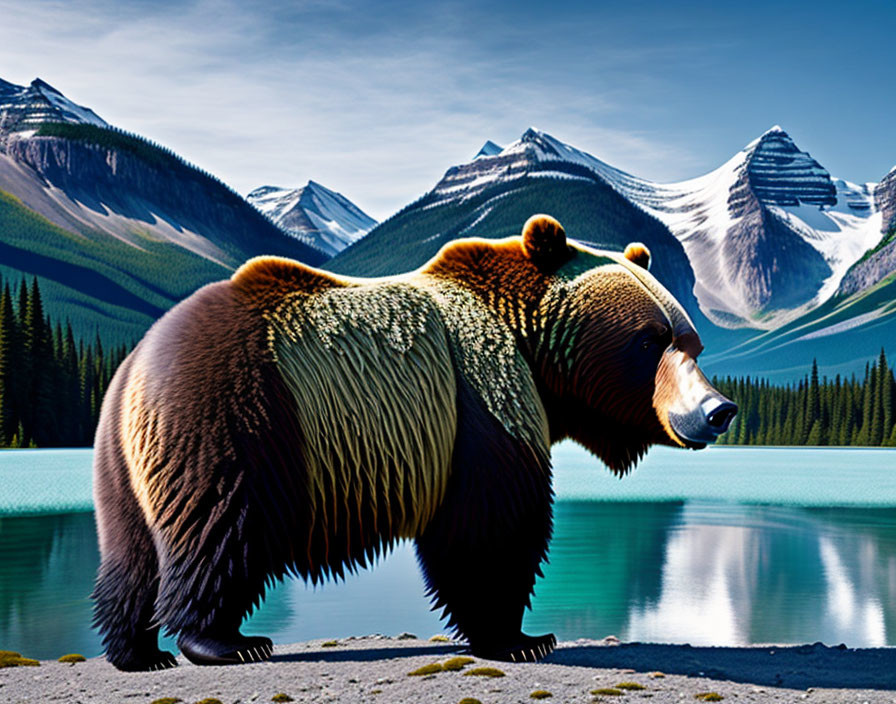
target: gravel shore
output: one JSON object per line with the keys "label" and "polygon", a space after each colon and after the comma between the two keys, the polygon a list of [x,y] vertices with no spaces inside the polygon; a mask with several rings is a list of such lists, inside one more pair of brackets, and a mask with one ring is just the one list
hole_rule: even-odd
{"label": "gravel shore", "polygon": [[[555,652],[538,664],[498,663],[476,659],[454,670],[440,670],[433,674],[409,675],[419,668],[463,655],[463,644],[422,640],[405,635],[396,637],[374,636],[276,646],[271,662],[227,667],[197,667],[178,657],[178,668],[154,673],[120,673],[100,657],[73,664],[42,660],[39,667],[12,667],[0,669],[0,702],[43,704],[47,702],[148,704],[167,697],[189,704],[213,697],[224,704],[281,701],[309,702],[458,703],[467,697],[488,704],[536,701],[539,697],[554,702],[694,702],[699,701],[896,703],[896,648],[855,649],[817,645],[734,648],[707,648],[678,645],[619,643],[615,638],[561,642]],[[503,676],[476,674],[477,668],[496,668]]]}

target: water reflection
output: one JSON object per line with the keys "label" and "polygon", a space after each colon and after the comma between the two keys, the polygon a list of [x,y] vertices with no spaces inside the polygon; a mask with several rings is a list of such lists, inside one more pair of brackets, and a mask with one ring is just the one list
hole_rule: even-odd
{"label": "water reflection", "polygon": [[89,597],[99,559],[93,513],[74,513],[48,516],[0,517],[0,648],[20,651],[33,657],[50,658],[69,652],[97,653],[99,649],[98,640],[90,628],[91,615]]}
{"label": "water reflection", "polygon": [[[718,645],[740,645],[760,643],[844,642],[853,647],[889,645],[896,642],[896,511],[885,509],[825,509],[697,503],[675,504],[675,513],[659,504],[607,504],[583,502],[574,508],[564,505],[555,543],[580,546],[577,561],[563,551],[551,552],[560,559],[548,569],[528,622],[534,628],[556,627],[563,638],[615,634],[627,640]],[[563,575],[587,568],[591,585],[577,584],[578,594],[565,596],[566,603],[581,602],[558,619],[552,589],[564,586]],[[626,530],[643,533],[641,551],[633,551],[629,541],[613,538]],[[630,576],[628,592],[618,589],[621,564]],[[599,608],[609,600],[614,611]],[[588,632],[575,628],[588,623]],[[601,573],[594,563],[607,567]]]}
{"label": "water reflection", "polygon": [[[563,639],[615,635],[627,640],[722,645],[765,643],[844,642],[853,647],[896,644],[896,509],[828,509],[689,502],[618,502],[560,501],[556,506],[555,534],[544,578],[538,581],[532,612],[527,613],[525,627],[530,632],[555,632]],[[94,656],[100,652],[99,640],[90,627],[90,593],[98,560],[93,514],[77,513],[51,516],[0,518],[0,648],[19,650],[43,659],[74,651]],[[429,611],[410,544],[404,544],[374,570],[351,576],[344,583],[313,589],[292,580],[272,590],[260,611],[248,622],[246,631],[271,635],[278,642],[408,630],[425,637],[441,629],[436,615]]]}

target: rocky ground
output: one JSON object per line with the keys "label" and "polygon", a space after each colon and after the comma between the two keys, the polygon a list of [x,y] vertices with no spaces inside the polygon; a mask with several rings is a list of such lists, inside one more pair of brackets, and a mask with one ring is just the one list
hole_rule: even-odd
{"label": "rocky ground", "polygon": [[[538,664],[507,664],[478,660],[451,660],[464,655],[462,644],[422,640],[407,635],[395,637],[374,636],[276,646],[272,661],[229,667],[197,667],[178,657],[179,667],[158,673],[120,673],[100,658],[69,664],[42,660],[39,665],[0,668],[0,702],[43,704],[47,702],[142,704],[181,701],[187,704],[213,699],[225,704],[279,701],[312,702],[441,702],[455,704],[531,702],[541,698],[556,702],[695,702],[699,701],[896,703],[896,648],[856,650],[819,644],[793,647],[708,648],[655,644],[620,644],[615,638],[561,642],[555,652]],[[431,674],[409,674],[438,662]],[[495,668],[493,672],[478,672],[479,668]]]}

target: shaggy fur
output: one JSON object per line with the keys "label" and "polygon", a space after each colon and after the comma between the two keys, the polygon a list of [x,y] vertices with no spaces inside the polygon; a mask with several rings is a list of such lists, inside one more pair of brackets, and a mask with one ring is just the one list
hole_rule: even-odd
{"label": "shaggy fur", "polygon": [[117,373],[105,399],[96,441],[95,493],[102,560],[95,593],[96,617],[110,661],[123,670],[150,669],[174,664],[156,645],[159,626],[179,635],[182,650],[197,663],[236,662],[269,656],[271,642],[239,635],[240,621],[263,597],[266,585],[290,571],[315,582],[368,564],[396,539],[415,538],[427,588],[452,625],[484,657],[531,660],[552,648],[552,637],[530,638],[519,627],[551,535],[550,444],[568,436],[588,447],[618,473],[628,470],[651,443],[684,444],[670,428],[665,407],[677,402],[674,371],[659,363],[664,350],[674,345],[698,352],[699,341],[684,311],[644,268],[650,256],[643,247],[630,247],[624,256],[571,244],[557,221],[542,215],[529,220],[520,239],[456,241],[416,273],[381,279],[340,278],[285,259],[267,257],[249,261],[230,281],[209,285],[170,311],[151,329]]}

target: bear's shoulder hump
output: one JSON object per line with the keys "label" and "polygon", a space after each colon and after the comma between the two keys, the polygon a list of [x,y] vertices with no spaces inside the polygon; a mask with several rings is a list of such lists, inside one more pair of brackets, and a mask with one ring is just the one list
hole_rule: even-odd
{"label": "bear's shoulder hump", "polygon": [[327,272],[308,266],[301,262],[287,258],[272,256],[259,256],[247,261],[231,276],[231,284],[255,302],[260,303],[270,300],[277,300],[287,294],[299,292],[313,294],[327,289],[341,287],[347,285],[337,277]]}

